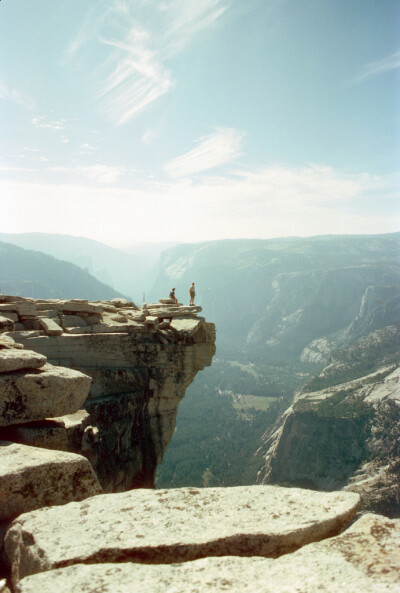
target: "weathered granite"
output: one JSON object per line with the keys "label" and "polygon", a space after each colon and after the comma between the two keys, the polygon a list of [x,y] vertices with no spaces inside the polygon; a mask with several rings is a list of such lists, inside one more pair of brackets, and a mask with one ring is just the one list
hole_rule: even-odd
{"label": "weathered granite", "polygon": [[365,515],[343,534],[334,538],[310,544],[293,553],[274,560],[260,557],[243,558],[230,556],[217,558],[207,558],[185,563],[149,565],[131,563],[79,564],[27,577],[17,584],[16,593],[53,593],[58,590],[67,593],[181,593],[220,593],[228,591],[232,593],[291,593],[296,591],[303,593],[352,593],[359,591],[366,593],[398,593],[400,584],[400,520],[392,521],[378,515]]}
{"label": "weathered granite", "polygon": [[44,317],[41,317],[39,321],[40,328],[44,330],[48,335],[60,335],[64,332],[63,331],[62,327],[53,319]]}
{"label": "weathered granite", "polygon": [[101,305],[90,303],[86,300],[76,299],[69,300],[63,301],[63,311],[70,313],[83,313],[81,312],[90,313],[101,313],[103,309]]}
{"label": "weathered granite", "polygon": [[13,348],[19,349],[23,349],[23,345],[15,342],[13,338],[11,336],[4,334],[0,334],[0,350],[5,349],[15,349]]}
{"label": "weathered granite", "polygon": [[13,522],[5,537],[5,551],[11,565],[14,583],[27,575],[73,564],[130,561],[152,563],[173,563],[192,560],[203,557],[227,555],[276,557],[291,552],[308,543],[337,534],[355,514],[359,503],[358,495],[351,493],[321,493],[273,487],[249,487],[201,489],[189,488],[156,491],[142,489],[119,494],[96,496],[79,503],[71,503],[63,507],[46,508],[22,515]]}
{"label": "weathered granite", "polygon": [[36,369],[44,366],[46,362],[46,357],[33,351],[17,349],[4,348],[0,350],[0,373],[7,373],[24,369]]}
{"label": "weathered granite", "polygon": [[0,441],[0,521],[10,520],[23,513],[46,506],[65,504],[71,501],[81,500],[102,492],[100,485],[90,464],[86,458],[75,454],[32,447],[4,441]]}
{"label": "weathered granite", "polygon": [[[153,487],[156,467],[161,461],[175,428],[178,405],[197,372],[210,364],[215,350],[215,326],[201,318],[187,320],[178,320],[176,328],[170,330],[168,322],[162,330],[133,319],[137,314],[143,320],[150,315],[147,307],[138,313],[134,304],[124,303],[120,309],[117,302],[86,303],[76,302],[76,309],[102,308],[102,321],[91,325],[67,327],[63,335],[51,336],[40,333],[13,332],[12,336],[23,345],[46,356],[51,363],[79,370],[93,379],[89,396],[84,406],[90,417],[89,424],[93,430],[82,424],[79,438],[75,430],[73,452],[83,452],[91,462],[103,486],[106,491],[120,491],[135,487]],[[45,425],[40,427],[41,435],[35,441],[56,447],[58,442],[72,442],[49,424],[49,439],[44,436]],[[93,316],[91,312],[79,311],[79,315],[68,316],[68,325],[78,318],[88,323]],[[37,305],[49,311],[55,304],[51,300]],[[64,309],[73,307],[71,303],[58,302]],[[128,320],[122,323],[114,320],[118,318]],[[169,305],[163,305],[163,310],[167,310]],[[61,415],[53,412],[47,416]],[[174,313],[181,308],[174,306]],[[34,438],[31,430],[29,439]]]}
{"label": "weathered granite", "polygon": [[25,372],[20,372],[0,374],[0,426],[4,426],[73,413],[80,409],[87,396],[91,378],[78,371],[57,367],[46,363],[42,368]]}
{"label": "weathered granite", "polygon": [[0,430],[0,436],[11,441],[35,447],[40,447],[53,450],[74,452],[81,453],[87,449],[87,433],[86,429],[90,426],[90,420],[89,413],[82,409],[73,414],[22,424],[10,426],[5,429]]}
{"label": "weathered granite", "polygon": [[351,381],[332,386],[319,391],[300,394],[272,429],[266,433],[259,453],[265,456],[265,464],[258,476],[259,483],[282,484],[328,490],[343,488],[361,493],[362,499],[362,509],[400,518],[400,465],[399,461],[400,425],[400,368],[387,367],[379,371]]}

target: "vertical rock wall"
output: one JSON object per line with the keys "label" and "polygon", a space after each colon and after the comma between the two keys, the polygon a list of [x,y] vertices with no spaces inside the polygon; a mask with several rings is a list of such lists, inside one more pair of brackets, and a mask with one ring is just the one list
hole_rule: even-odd
{"label": "vertical rock wall", "polygon": [[[215,326],[196,315],[199,309],[168,305],[151,305],[142,312],[132,308],[132,320],[120,309],[109,303],[102,306],[116,308],[112,320],[102,311],[102,319],[92,325],[72,325],[73,306],[69,301],[68,320],[69,326],[58,335],[50,335],[42,331],[17,331],[10,334],[27,348],[45,355],[51,363],[81,371],[92,378],[90,393],[83,410],[77,414],[18,427],[18,437],[21,442],[82,453],[90,460],[105,491],[121,491],[136,487],[153,487],[156,467],[161,461],[174,431],[179,402],[198,371],[210,364],[215,350]],[[87,304],[86,308],[97,307],[96,316],[100,313],[100,304]],[[50,310],[54,303],[40,304]],[[82,311],[78,311],[80,324],[82,319]]]}

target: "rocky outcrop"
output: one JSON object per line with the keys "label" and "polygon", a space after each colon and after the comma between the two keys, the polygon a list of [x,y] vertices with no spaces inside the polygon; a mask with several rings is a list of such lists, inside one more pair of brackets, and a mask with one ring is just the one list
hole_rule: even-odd
{"label": "rocky outcrop", "polygon": [[88,394],[91,379],[77,371],[55,367],[47,363],[45,356],[26,351],[9,336],[0,335],[0,526],[0,574],[2,570],[2,559],[1,550],[5,531],[9,522],[23,512],[50,505],[60,505],[75,500],[80,500],[101,493],[102,489],[88,460],[84,456],[18,444],[12,441],[13,436],[26,421],[43,420],[51,414],[74,413],[82,405]]}
{"label": "rocky outcrop", "polygon": [[[84,404],[82,399],[72,412],[76,411],[83,406],[86,413],[78,412],[72,418],[66,409],[19,419],[20,425],[7,433],[7,438],[26,444],[84,454],[89,459],[105,491],[121,491],[134,487],[153,486],[156,467],[161,461],[174,431],[179,402],[198,371],[210,364],[215,350],[215,326],[198,316],[201,307],[185,307],[166,299],[161,303],[145,304],[139,309],[132,303],[124,299],[89,303],[84,300],[33,300],[1,296],[0,309],[14,316],[14,331],[7,334],[27,349],[45,356],[62,374],[60,367],[68,367],[69,378],[75,371],[91,378],[90,393]],[[22,378],[10,378],[6,381],[17,383]],[[72,390],[78,397],[77,384]],[[38,384],[38,391],[42,392],[44,387]],[[47,371],[44,365],[41,375]],[[29,404],[25,400],[23,409]]]}
{"label": "rocky outcrop", "polygon": [[101,494],[102,490],[92,468],[86,459],[79,455],[57,451],[51,451],[41,448],[26,446],[10,442],[0,441],[0,521],[8,521],[24,512],[47,506],[60,505],[71,501],[82,500],[95,494]]}
{"label": "rocky outcrop", "polygon": [[[90,303],[79,301],[40,303],[46,324],[39,319],[40,330],[26,328],[37,323],[31,302],[18,305],[11,323],[21,323],[24,328],[0,337],[0,400],[3,406],[3,424],[0,437],[9,439],[0,443],[0,521],[0,540],[4,539],[4,556],[13,579],[0,579],[0,593],[66,592],[74,593],[167,591],[173,587],[175,591],[286,591],[290,589],[338,591],[395,591],[399,581],[399,522],[374,515],[364,517],[339,536],[356,514],[360,498],[356,492],[316,492],[267,486],[212,489],[132,490],[115,494],[99,494],[102,490],[87,459],[69,451],[83,450],[108,488],[120,489],[149,479],[172,434],[178,402],[195,373],[211,360],[214,350],[215,328],[196,315],[200,308],[189,309],[167,302],[139,309],[122,300],[116,302]],[[381,391],[371,390],[365,396],[370,402],[393,401],[393,385],[398,379],[391,377],[392,383]],[[59,368],[48,363],[47,353],[52,363],[62,364],[56,383],[52,378]],[[59,411],[65,415],[43,419],[43,414]],[[49,408],[50,391],[55,391],[54,406]],[[71,381],[77,381],[78,389],[70,390]],[[29,344],[30,351],[21,350],[21,344]],[[70,391],[81,391],[78,399]],[[21,310],[30,317],[23,320]]]}
{"label": "rocky outcrop", "polygon": [[359,590],[368,593],[398,593],[400,581],[400,556],[399,552],[400,522],[375,515],[365,515],[341,535],[302,547],[296,552],[274,559],[254,556],[245,558],[236,556],[209,557],[189,562],[169,564],[140,564],[131,562],[96,564],[78,564],[37,574],[23,578],[16,587],[17,593],[52,593],[59,590],[65,593],[133,593],[164,593],[172,590],[176,593],[220,593],[228,591],[232,593],[286,593],[290,591],[309,592],[323,591],[327,593],[352,593]]}
{"label": "rocky outcrop", "polygon": [[28,575],[76,564],[96,564],[106,562],[127,562],[165,564],[188,561],[209,556],[261,556],[274,558],[293,551],[308,543],[338,534],[354,515],[359,503],[359,496],[353,493],[320,493],[291,489],[252,486],[226,489],[199,489],[190,488],[152,491],[143,489],[117,494],[95,496],[82,503],[72,503],[63,507],[53,507],[22,515],[14,521],[7,533],[5,541],[6,554],[12,567],[12,576],[14,583]]}
{"label": "rocky outcrop", "polygon": [[[1,372],[0,377],[0,427],[15,424],[25,423],[29,421],[42,420],[46,418],[75,412],[80,409],[87,397],[90,384],[90,378],[80,372],[53,366],[45,363],[40,369],[30,368],[30,361],[24,361],[21,356],[21,362],[29,367],[23,372]],[[20,356],[20,350],[16,350],[16,358]],[[35,354],[28,351],[27,354]],[[5,361],[9,362],[6,356]]]}
{"label": "rocky outcrop", "polygon": [[261,483],[290,485],[314,488],[320,490],[332,490],[344,488],[359,492],[362,496],[362,508],[386,514],[393,517],[400,517],[400,466],[399,462],[400,448],[400,368],[391,367],[355,380],[318,391],[300,395],[285,413],[272,431],[265,436],[265,441],[259,452],[265,456],[265,465],[258,476]]}

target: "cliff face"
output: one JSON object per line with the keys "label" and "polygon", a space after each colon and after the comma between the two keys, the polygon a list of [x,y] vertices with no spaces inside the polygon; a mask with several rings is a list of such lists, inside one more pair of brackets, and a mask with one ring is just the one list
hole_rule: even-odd
{"label": "cliff face", "polygon": [[383,512],[390,516],[400,516],[400,494],[399,479],[400,475],[399,452],[400,406],[400,368],[387,367],[379,372],[315,392],[303,393],[285,413],[272,433],[266,436],[260,451],[265,457],[265,465],[259,475],[260,483],[279,484],[308,487],[319,490],[335,490],[343,488],[359,492],[362,496],[362,509]]}
{"label": "cliff face", "polygon": [[[105,491],[120,491],[136,487],[153,487],[156,468],[162,458],[174,431],[179,402],[198,371],[210,364],[215,350],[215,326],[197,315],[199,307],[187,308],[166,303],[146,306],[141,310],[126,301],[94,303],[80,301],[30,301],[30,323],[20,318],[15,323],[25,322],[25,327],[8,333],[17,341],[30,350],[44,354],[50,363],[81,371],[92,378],[89,395],[82,410],[72,415],[21,425],[11,430],[10,440],[43,447],[81,453],[89,459]],[[26,331],[26,326],[41,328]]]}

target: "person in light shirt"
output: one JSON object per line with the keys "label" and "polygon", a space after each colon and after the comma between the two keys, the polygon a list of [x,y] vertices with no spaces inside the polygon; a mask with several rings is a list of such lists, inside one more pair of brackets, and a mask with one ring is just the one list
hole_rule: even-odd
{"label": "person in light shirt", "polygon": [[195,294],[195,283],[193,282],[190,288],[190,306],[194,306]]}

